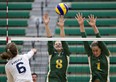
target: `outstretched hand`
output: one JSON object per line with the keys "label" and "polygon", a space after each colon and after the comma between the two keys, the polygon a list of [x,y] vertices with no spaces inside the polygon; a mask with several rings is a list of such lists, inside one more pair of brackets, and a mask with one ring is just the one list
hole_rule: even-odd
{"label": "outstretched hand", "polygon": [[96,25],[96,21],[97,17],[95,19],[94,15],[89,15],[91,16],[87,16],[89,17],[89,22],[87,19],[88,24],[93,27],[97,26]]}
{"label": "outstretched hand", "polygon": [[81,13],[76,14],[76,17],[75,17],[79,24],[80,25],[84,25],[84,21],[85,19]]}
{"label": "outstretched hand", "polygon": [[31,49],[35,54],[37,51],[37,49],[33,48]]}
{"label": "outstretched hand", "polygon": [[48,13],[45,13],[43,17],[43,21],[45,24],[46,25],[49,23],[50,19]]}
{"label": "outstretched hand", "polygon": [[99,31],[96,25],[96,21],[97,17],[95,19],[94,15],[89,15],[91,16],[87,16],[89,17],[89,22],[87,19],[87,21],[89,24],[94,30],[95,34],[99,33]]}
{"label": "outstretched hand", "polygon": [[60,16],[59,18],[59,22],[57,23],[60,28],[63,28],[64,26],[64,16]]}

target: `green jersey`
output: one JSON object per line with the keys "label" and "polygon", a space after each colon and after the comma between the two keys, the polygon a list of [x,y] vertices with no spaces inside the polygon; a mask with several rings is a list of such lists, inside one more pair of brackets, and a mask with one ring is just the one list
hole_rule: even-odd
{"label": "green jersey", "polygon": [[[107,82],[108,81],[109,82],[109,57],[110,53],[104,42],[100,41],[98,41],[98,45],[100,46],[101,50],[101,55],[99,57],[95,57],[92,52],[92,50],[88,42],[89,41],[84,41],[85,52],[86,51],[88,55],[89,64],[90,68],[90,72],[92,73],[89,73],[93,75],[92,76],[90,80],[92,81],[90,82],[94,82],[95,79],[99,79],[100,81],[101,82]],[[82,32],[82,37],[86,37],[86,33],[84,32]],[[100,33],[96,34],[96,37],[100,38],[100,34],[98,34]]]}
{"label": "green jersey", "polygon": [[55,49],[53,45],[53,41],[48,41],[48,47],[49,57],[50,55],[49,60],[49,71],[47,77],[47,82],[67,82],[66,73],[69,62],[69,58],[70,52],[69,51],[68,44],[64,41],[62,41],[62,45],[63,49],[61,53],[58,53]]}

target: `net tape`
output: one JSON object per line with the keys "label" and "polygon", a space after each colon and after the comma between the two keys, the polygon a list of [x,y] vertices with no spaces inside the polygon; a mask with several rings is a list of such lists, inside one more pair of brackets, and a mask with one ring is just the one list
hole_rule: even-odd
{"label": "net tape", "polygon": [[[66,37],[62,38],[57,37],[59,38],[53,38],[55,37],[51,38],[39,37],[10,37],[12,41],[60,41],[58,40],[63,41],[116,41],[116,38],[64,38]],[[0,41],[2,41],[6,40],[6,37],[0,37]]]}

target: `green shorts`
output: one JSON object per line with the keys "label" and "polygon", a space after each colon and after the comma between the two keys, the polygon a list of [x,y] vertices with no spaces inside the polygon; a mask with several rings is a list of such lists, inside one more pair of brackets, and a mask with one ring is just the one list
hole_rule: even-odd
{"label": "green shorts", "polygon": [[46,82],[62,82],[57,78],[49,78],[47,79],[48,81]]}
{"label": "green shorts", "polygon": [[95,72],[92,76],[92,82],[96,81],[94,80],[99,80],[101,82],[107,82],[107,75],[106,74],[102,74],[98,72]]}

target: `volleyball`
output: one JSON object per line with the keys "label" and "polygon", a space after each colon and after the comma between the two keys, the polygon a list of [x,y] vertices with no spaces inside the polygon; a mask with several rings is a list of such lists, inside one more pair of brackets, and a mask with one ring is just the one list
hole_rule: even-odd
{"label": "volleyball", "polygon": [[60,15],[65,15],[68,11],[68,6],[64,3],[59,3],[55,8],[56,13]]}

